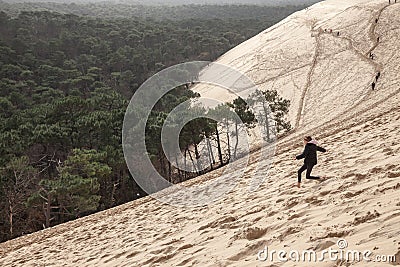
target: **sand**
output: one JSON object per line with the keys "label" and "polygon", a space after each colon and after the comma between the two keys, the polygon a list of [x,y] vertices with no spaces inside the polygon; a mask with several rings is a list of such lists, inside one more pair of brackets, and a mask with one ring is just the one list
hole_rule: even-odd
{"label": "sand", "polygon": [[[267,163],[257,151],[253,153],[245,174],[233,191],[217,202],[205,207],[191,208],[175,208],[148,197],[96,214],[0,244],[0,266],[338,266],[342,263],[328,260],[321,263],[293,262],[259,262],[256,254],[266,246],[272,249],[313,249],[320,251],[329,248],[337,248],[336,242],[340,238],[346,239],[351,250],[371,250],[374,255],[397,255],[397,263],[379,263],[351,262],[351,266],[387,266],[400,264],[400,76],[400,4],[387,6],[387,1],[360,1],[328,0],[296,13],[223,55],[217,62],[229,65],[249,75],[262,89],[275,88],[292,102],[289,118],[296,129],[277,143],[277,153],[267,175]],[[306,134],[313,135],[328,152],[321,155],[314,172],[328,177],[320,182],[305,180],[301,189],[293,187],[300,163],[292,158],[302,150],[302,137]],[[266,180],[257,192],[248,193],[248,185],[256,168],[265,170]],[[226,99],[235,97],[223,91],[216,93],[205,85],[198,85],[195,90],[209,97]],[[221,173],[222,169],[184,183],[188,186],[207,182]],[[378,69],[382,74],[375,91],[371,91],[371,84]],[[340,32],[340,36],[324,32],[325,28]],[[371,51],[377,56],[373,62],[367,55]],[[373,22],[379,17],[378,25]]]}

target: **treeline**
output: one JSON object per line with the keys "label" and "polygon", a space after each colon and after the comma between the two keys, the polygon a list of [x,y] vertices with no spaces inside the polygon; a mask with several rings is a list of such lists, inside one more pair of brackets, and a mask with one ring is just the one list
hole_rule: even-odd
{"label": "treeline", "polygon": [[[290,101],[284,99],[274,90],[256,91],[245,99],[239,97],[232,101],[213,108],[207,108],[200,105],[189,105],[166,121],[167,116],[175,107],[191,98],[195,98],[199,96],[191,92],[187,86],[181,86],[172,91],[164,100],[157,103],[146,126],[146,145],[153,164],[162,176],[172,183],[178,183],[223,166],[239,158],[249,151],[240,149],[246,144],[240,144],[239,137],[241,133],[246,132],[255,127],[260,127],[260,131],[264,133],[261,137],[267,143],[273,143],[277,138],[279,133],[291,130],[291,124],[285,119],[289,109]],[[171,128],[175,128],[189,114],[196,115],[196,119],[192,120],[183,127],[180,133],[179,140],[180,151],[174,151],[167,143],[161,144],[161,131],[162,127]],[[178,153],[184,154],[183,162],[178,160]],[[165,155],[165,148],[171,155]],[[175,168],[168,158],[175,163]],[[177,168],[179,166],[184,168]]]}
{"label": "treeline", "polygon": [[[43,11],[39,12],[21,12],[16,18],[0,11],[0,241],[2,241],[121,204],[145,195],[131,177],[124,161],[121,144],[122,121],[129,99],[141,83],[156,72],[168,66],[185,61],[196,60],[214,60],[220,55],[260,30],[258,25],[263,23],[252,20],[213,20],[161,21],[130,19],[104,19]],[[149,137],[156,139],[159,130],[158,126],[171,106],[197,96],[186,88],[176,88],[166,99],[163,105],[156,108],[147,129]],[[190,178],[197,174],[181,173],[169,167],[156,141],[148,148],[157,169],[166,177],[177,182]],[[182,150],[191,151],[205,136],[212,138],[219,128],[208,120],[204,127],[211,129],[181,137],[188,139],[182,143]],[[271,115],[273,120],[281,116],[282,108],[277,114]],[[214,164],[225,164],[228,159],[224,159]],[[237,109],[233,102],[230,110]],[[244,107],[247,113],[251,107]],[[282,129],[289,126],[282,123]]]}
{"label": "treeline", "polygon": [[232,20],[243,20],[243,22],[250,20],[257,21],[258,25],[254,25],[255,29],[262,30],[293,13],[308,6],[304,4],[293,5],[271,6],[247,5],[196,5],[192,4],[188,5],[169,6],[161,5],[141,5],[125,3],[113,3],[109,2],[91,3],[84,3],[78,4],[74,3],[34,2],[9,3],[0,1],[0,9],[13,16],[17,16],[22,11],[47,11],[85,16],[108,18],[126,18],[149,19],[156,21],[175,20],[173,21],[192,20],[207,20],[211,19]]}

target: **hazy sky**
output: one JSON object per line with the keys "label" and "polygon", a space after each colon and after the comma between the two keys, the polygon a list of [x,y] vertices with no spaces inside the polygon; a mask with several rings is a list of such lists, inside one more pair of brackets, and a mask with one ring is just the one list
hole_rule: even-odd
{"label": "hazy sky", "polygon": [[280,5],[303,4],[307,4],[319,2],[321,0],[0,0],[0,1],[7,2],[47,2],[70,3],[77,3],[100,2],[112,2],[119,3],[142,4],[173,4],[177,5],[188,4],[251,4],[274,5]]}

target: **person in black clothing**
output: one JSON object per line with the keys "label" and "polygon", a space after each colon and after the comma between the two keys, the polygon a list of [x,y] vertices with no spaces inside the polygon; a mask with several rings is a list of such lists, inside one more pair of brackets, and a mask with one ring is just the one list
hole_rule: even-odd
{"label": "person in black clothing", "polygon": [[327,150],[323,148],[318,146],[315,140],[313,140],[311,136],[308,136],[304,138],[304,142],[305,148],[302,154],[296,156],[296,160],[299,160],[304,158],[304,163],[302,167],[298,170],[298,180],[297,187],[301,188],[300,187],[301,181],[301,176],[303,171],[307,170],[306,175],[306,179],[310,179],[317,180],[321,178],[319,177],[311,176],[311,173],[314,166],[317,165],[317,151],[324,152]]}
{"label": "person in black clothing", "polygon": [[377,72],[376,76],[376,80],[377,82],[380,77],[381,73],[379,72]]}
{"label": "person in black clothing", "polygon": [[373,60],[374,60],[375,55],[371,52],[370,51],[369,57]]}
{"label": "person in black clothing", "polygon": [[376,83],[374,81],[372,84],[372,90],[374,90],[376,85]]}

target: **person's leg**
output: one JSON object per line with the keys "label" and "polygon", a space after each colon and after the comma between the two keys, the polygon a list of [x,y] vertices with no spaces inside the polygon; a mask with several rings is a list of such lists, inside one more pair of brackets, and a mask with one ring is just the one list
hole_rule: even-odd
{"label": "person's leg", "polygon": [[314,166],[315,165],[309,165],[307,166],[306,179],[309,179],[316,180],[320,179],[320,177],[312,176],[311,175],[312,170]]}
{"label": "person's leg", "polygon": [[307,168],[306,164],[304,164],[298,171],[298,183],[301,183],[301,178],[302,172],[306,170]]}

